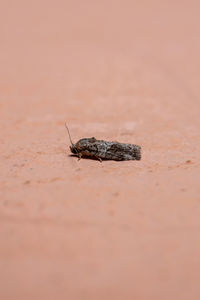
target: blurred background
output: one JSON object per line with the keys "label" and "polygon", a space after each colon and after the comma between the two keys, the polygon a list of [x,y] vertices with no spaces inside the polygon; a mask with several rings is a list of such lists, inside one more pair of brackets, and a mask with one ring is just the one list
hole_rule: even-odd
{"label": "blurred background", "polygon": [[[0,297],[5,300],[16,299],[102,299],[200,299],[199,279],[200,274],[199,203],[199,159],[200,143],[199,134],[200,58],[200,38],[199,1],[115,0],[39,1],[9,0],[0,2],[0,136],[1,158],[0,187],[0,274],[1,280]],[[69,156],[69,142],[64,122],[68,123],[74,143],[80,138],[94,136],[98,138],[142,145],[143,153],[142,161],[117,163],[112,161],[101,164],[95,161],[77,159]]]}

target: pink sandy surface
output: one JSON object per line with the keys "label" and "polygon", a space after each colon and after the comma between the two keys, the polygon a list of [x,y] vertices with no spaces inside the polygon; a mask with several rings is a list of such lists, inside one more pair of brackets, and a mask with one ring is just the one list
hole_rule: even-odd
{"label": "pink sandy surface", "polygon": [[[0,5],[0,167],[0,299],[5,300],[91,300],[161,300],[200,300],[200,97],[200,33],[199,1],[126,1],[94,0],[20,1],[2,1]],[[142,160],[125,162],[81,160],[69,156],[69,141],[64,124],[67,120],[74,141],[84,137],[93,137],[142,145],[143,151]]]}

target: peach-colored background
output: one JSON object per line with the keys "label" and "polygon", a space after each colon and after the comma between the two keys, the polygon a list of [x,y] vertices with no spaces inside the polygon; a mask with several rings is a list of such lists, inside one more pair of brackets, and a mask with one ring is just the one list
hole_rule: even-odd
{"label": "peach-colored background", "polygon": [[[53,299],[86,300],[133,300],[177,300],[200,299],[200,85],[200,37],[199,1],[108,0],[8,1],[3,0],[0,5],[0,169],[0,300],[49,300]],[[69,141],[64,124],[67,120],[74,141],[84,137],[92,137],[140,144],[143,150],[142,160],[124,162],[81,160],[69,156]]]}

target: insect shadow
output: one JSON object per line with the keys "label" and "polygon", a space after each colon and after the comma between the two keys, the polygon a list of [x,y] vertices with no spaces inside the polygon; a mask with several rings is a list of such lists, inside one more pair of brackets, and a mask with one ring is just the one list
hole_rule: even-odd
{"label": "insect shadow", "polygon": [[[81,161],[83,159],[88,160],[92,160],[102,162],[100,161],[99,160],[99,159],[95,157],[91,157],[83,156],[81,158]],[[69,154],[68,157],[73,157],[78,159],[79,161],[80,159],[76,156],[78,155],[73,154]],[[112,159],[101,158],[102,161],[111,161]]]}

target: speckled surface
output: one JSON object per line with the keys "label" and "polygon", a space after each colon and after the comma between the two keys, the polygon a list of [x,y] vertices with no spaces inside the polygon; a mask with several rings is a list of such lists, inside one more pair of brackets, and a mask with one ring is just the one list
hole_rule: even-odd
{"label": "speckled surface", "polygon": [[[0,4],[0,152],[0,298],[6,300],[49,300],[53,299],[88,300],[92,299],[119,300],[178,300],[200,300],[200,234],[200,160],[200,120],[199,116],[200,102],[200,76],[199,1],[140,1],[28,1],[20,0],[15,2],[7,1]],[[142,160],[124,162],[81,160],[70,156],[69,141],[64,124],[66,120],[74,141],[87,137],[137,144],[142,146]]]}

